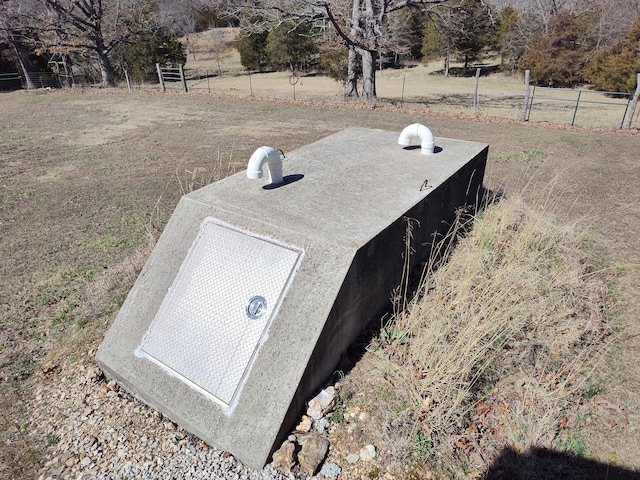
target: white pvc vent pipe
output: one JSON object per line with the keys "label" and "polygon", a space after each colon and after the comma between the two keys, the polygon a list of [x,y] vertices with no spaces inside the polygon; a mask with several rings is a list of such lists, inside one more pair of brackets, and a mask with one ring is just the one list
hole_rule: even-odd
{"label": "white pvc vent pipe", "polygon": [[421,140],[421,153],[425,155],[430,155],[434,154],[435,144],[435,140],[433,134],[429,128],[419,123],[414,123],[404,128],[399,137],[398,144],[404,146],[410,146],[413,138],[416,137]]}
{"label": "white pvc vent pipe", "polygon": [[277,150],[271,147],[263,146],[257,149],[252,155],[249,160],[247,171],[247,177],[250,179],[258,179],[263,177],[263,166],[266,161],[268,161],[267,166],[269,174],[269,180],[271,184],[278,184],[283,183],[282,168],[282,160]]}

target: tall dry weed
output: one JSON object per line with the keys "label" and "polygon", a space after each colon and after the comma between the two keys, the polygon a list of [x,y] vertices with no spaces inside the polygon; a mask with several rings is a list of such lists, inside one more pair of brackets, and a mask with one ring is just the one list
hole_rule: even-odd
{"label": "tall dry weed", "polygon": [[384,329],[374,348],[376,374],[404,401],[406,418],[396,430],[396,438],[411,438],[428,447],[408,452],[412,457],[449,456],[457,448],[477,463],[489,463],[491,451],[507,444],[518,449],[534,445],[551,445],[567,399],[580,387],[601,355],[606,336],[611,332],[603,313],[606,289],[599,277],[591,272],[584,248],[585,232],[576,224],[559,224],[545,214],[544,204],[526,204],[521,197],[514,196],[494,203],[475,217],[472,230],[461,238],[457,233],[469,225],[461,219],[440,248],[445,261],[429,261],[418,292]]}
{"label": "tall dry weed", "polygon": [[216,158],[209,164],[204,166],[188,167],[177,166],[175,176],[177,181],[182,195],[184,195],[236,173],[242,167],[233,161],[233,152],[230,153],[228,159],[224,158],[220,150],[218,150]]}

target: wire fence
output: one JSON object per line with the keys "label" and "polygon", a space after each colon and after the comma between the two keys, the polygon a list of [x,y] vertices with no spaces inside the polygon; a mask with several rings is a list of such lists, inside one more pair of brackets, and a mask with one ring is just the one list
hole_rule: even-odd
{"label": "wire fence", "polygon": [[[502,75],[481,75],[480,70],[475,77],[448,77],[426,74],[403,74],[403,70],[386,70],[378,72],[376,82],[378,102],[415,109],[423,109],[451,113],[473,114],[517,120],[600,128],[621,128],[626,116],[634,113],[629,110],[631,97],[626,93],[540,87],[532,87],[530,94],[522,81]],[[241,97],[251,96],[272,98],[346,103],[354,100],[345,96],[342,84],[322,75],[276,72],[257,74],[249,74],[241,70],[221,73],[220,69],[169,69],[157,65],[162,81],[160,88],[188,92],[220,94]],[[30,75],[31,84],[36,88],[60,88],[61,82],[57,75],[49,72],[38,72]],[[0,90],[11,82],[27,83],[16,73],[0,75]],[[138,86],[143,89],[158,89],[157,83]],[[631,124],[631,128],[639,128],[637,112]]]}
{"label": "wire fence", "polygon": [[[403,75],[401,70],[378,72],[376,86],[378,102],[411,108],[454,113],[471,114],[537,122],[599,128],[621,128],[629,107],[630,95],[625,93],[539,87],[533,87],[528,97],[525,83],[515,79],[510,79],[503,75],[468,77],[446,77],[435,75]],[[205,92],[244,97],[253,96],[279,99],[318,100],[333,102],[348,102],[353,100],[344,96],[342,85],[325,76],[315,75],[294,75],[290,72],[275,72],[262,74],[228,73],[221,75],[216,70],[194,69],[184,69],[189,92]],[[637,128],[637,118],[632,126]]]}
{"label": "wire fence", "polygon": [[631,95],[617,92],[604,92],[576,89],[563,89],[534,86],[527,111],[527,120],[568,124],[574,126],[592,126],[605,127],[616,126],[621,128],[628,111]]}
{"label": "wire fence", "polygon": [[30,85],[32,85],[32,88],[60,88],[61,84],[59,76],[57,74],[50,72],[29,72],[28,74]]}
{"label": "wire fence", "polygon": [[289,72],[280,72],[260,74],[249,74],[241,71],[220,75],[218,70],[196,69],[184,69],[189,92],[197,92],[218,93],[235,96],[251,96],[281,99],[343,101],[344,97],[341,85],[328,77],[319,75],[300,75]]}
{"label": "wire fence", "polygon": [[17,72],[13,72],[9,73],[4,73],[0,74],[0,90],[15,90],[23,88],[61,88],[61,83],[59,77],[57,74],[50,72],[29,72],[26,78]]}

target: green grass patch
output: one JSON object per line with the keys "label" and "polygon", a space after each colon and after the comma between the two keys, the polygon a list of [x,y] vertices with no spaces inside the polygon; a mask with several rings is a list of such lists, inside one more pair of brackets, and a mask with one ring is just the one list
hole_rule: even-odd
{"label": "green grass patch", "polygon": [[556,448],[567,453],[575,456],[582,457],[585,455],[587,448],[584,439],[579,436],[569,434],[560,437],[556,440],[555,445]]}
{"label": "green grass patch", "polygon": [[527,150],[507,155],[498,155],[494,156],[490,155],[488,159],[489,162],[501,164],[502,163],[516,163],[529,166],[531,168],[538,169],[547,157],[546,153],[538,149],[529,151]]}
{"label": "green grass patch", "polygon": [[47,447],[51,447],[59,443],[60,439],[59,435],[53,434],[48,434],[46,440]]}
{"label": "green grass patch", "polygon": [[411,439],[414,449],[415,456],[420,460],[424,461],[430,459],[434,454],[434,447],[433,442],[430,436],[425,432],[423,428],[419,428],[416,432]]}

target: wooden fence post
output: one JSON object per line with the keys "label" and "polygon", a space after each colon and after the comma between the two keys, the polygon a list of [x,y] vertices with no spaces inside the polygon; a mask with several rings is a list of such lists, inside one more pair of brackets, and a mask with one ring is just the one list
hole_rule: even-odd
{"label": "wooden fence post", "polygon": [[474,114],[477,114],[479,105],[478,94],[479,79],[481,71],[481,68],[477,68],[475,78],[475,84],[474,91],[473,104]]}
{"label": "wooden fence post", "polygon": [[131,82],[129,77],[127,69],[124,69],[124,73],[128,89],[130,92],[132,89]]}
{"label": "wooden fence post", "polygon": [[156,63],[156,67],[160,84],[163,92],[167,91],[166,90],[164,82],[162,73],[162,69],[160,65],[160,63]]}
{"label": "wooden fence post", "polygon": [[637,83],[636,90],[627,110],[627,114],[623,126],[624,129],[630,129],[631,127],[632,121],[638,102],[640,98],[640,73],[637,73]]}
{"label": "wooden fence post", "polygon": [[574,126],[575,124],[575,120],[576,118],[582,92],[582,90],[579,90],[578,93],[577,100],[576,98],[576,103],[573,116],[572,119],[571,126]]}
{"label": "wooden fence post", "polygon": [[527,120],[527,109],[529,104],[530,94],[530,70],[525,70],[525,91],[522,110],[521,117],[522,122]]}
{"label": "wooden fence post", "polygon": [[183,66],[181,63],[179,66],[179,71],[182,84],[183,90],[184,93],[188,93],[187,86],[184,74]]}

